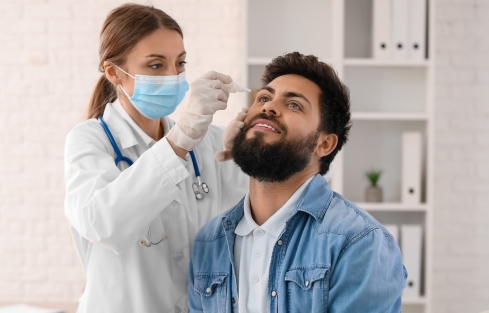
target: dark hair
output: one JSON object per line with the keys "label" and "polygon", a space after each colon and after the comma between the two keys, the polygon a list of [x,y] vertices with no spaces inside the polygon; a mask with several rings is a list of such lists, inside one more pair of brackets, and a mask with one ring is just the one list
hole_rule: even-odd
{"label": "dark hair", "polygon": [[[103,25],[100,35],[99,58],[99,63],[98,70],[104,74],[103,61],[109,61],[114,64],[119,65],[123,65],[127,54],[140,40],[160,28],[164,28],[177,31],[183,37],[183,33],[177,22],[167,14],[161,10],[150,6],[129,3],[118,7],[110,12]],[[87,119],[96,118],[103,114],[106,104],[114,101],[117,97],[116,87],[103,74],[97,83],[91,97],[87,111]]]}
{"label": "dark hair", "polygon": [[338,143],[335,149],[328,155],[323,157],[321,161],[320,174],[324,175],[329,169],[331,163],[338,152],[348,140],[348,134],[351,127],[350,120],[351,115],[350,108],[349,90],[340,80],[334,70],[328,65],[312,55],[303,55],[298,52],[293,52],[273,59],[271,63],[266,66],[262,79],[262,82],[265,86],[278,77],[285,75],[293,74],[301,76],[315,83],[321,89],[321,95],[319,100],[321,119],[318,131],[330,134],[335,134],[338,138]]}

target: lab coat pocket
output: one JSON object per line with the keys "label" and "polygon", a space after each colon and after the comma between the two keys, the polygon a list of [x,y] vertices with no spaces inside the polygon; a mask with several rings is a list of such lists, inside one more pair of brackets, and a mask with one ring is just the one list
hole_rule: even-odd
{"label": "lab coat pocket", "polygon": [[220,312],[224,313],[226,304],[226,283],[227,273],[196,273],[194,280],[194,290],[200,294],[202,303],[202,307],[204,312]]}
{"label": "lab coat pocket", "polygon": [[306,308],[311,308],[310,312],[326,312],[327,308],[329,288],[328,278],[329,266],[313,265],[314,266],[290,268],[285,274],[285,278],[287,289],[287,312],[300,312]]}

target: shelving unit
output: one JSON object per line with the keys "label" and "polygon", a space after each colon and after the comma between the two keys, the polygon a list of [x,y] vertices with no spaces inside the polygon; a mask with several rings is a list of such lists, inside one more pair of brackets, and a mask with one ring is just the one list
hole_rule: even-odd
{"label": "shelving unit", "polygon": [[[304,54],[314,54],[334,68],[344,83],[350,88],[353,125],[348,143],[335,159],[334,174],[331,183],[333,189],[369,212],[382,224],[417,224],[423,227],[422,279],[421,296],[414,298],[403,298],[403,312],[431,313],[432,223],[433,206],[432,201],[433,177],[432,173],[434,68],[434,43],[431,39],[427,43],[428,50],[425,59],[417,61],[381,60],[372,58],[371,48],[373,0],[307,0],[303,1],[287,0],[248,0],[246,4],[247,18],[247,61],[245,65],[249,87],[255,89],[261,87],[261,76],[265,67],[274,57],[289,52],[298,51]],[[401,202],[401,170],[402,134],[406,131],[418,131],[423,137],[422,203],[415,205],[406,205]],[[384,174],[380,180],[384,193],[384,203],[364,203],[364,191],[368,184],[364,176],[365,171],[372,168],[382,169]],[[433,0],[428,0],[427,39],[434,38],[434,9]]]}

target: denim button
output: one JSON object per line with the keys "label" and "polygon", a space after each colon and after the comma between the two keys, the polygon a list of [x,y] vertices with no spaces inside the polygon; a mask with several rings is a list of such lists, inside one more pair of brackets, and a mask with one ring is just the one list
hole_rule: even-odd
{"label": "denim button", "polygon": [[276,291],[272,291],[271,295],[273,296],[271,297],[275,297],[277,295]]}
{"label": "denim button", "polygon": [[211,289],[209,286],[206,290],[206,293],[209,294],[211,293]]}
{"label": "denim button", "polygon": [[284,243],[283,242],[282,240],[278,240],[277,244],[280,246]]}
{"label": "denim button", "polygon": [[306,287],[309,286],[310,282],[308,281],[306,281],[305,284]]}
{"label": "denim button", "polygon": [[236,302],[235,298],[232,298],[232,303],[234,304]]}

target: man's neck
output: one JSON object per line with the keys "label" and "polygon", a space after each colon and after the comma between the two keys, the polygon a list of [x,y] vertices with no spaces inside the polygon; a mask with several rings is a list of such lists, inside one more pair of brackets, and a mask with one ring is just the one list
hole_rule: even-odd
{"label": "man's neck", "polygon": [[278,183],[274,182],[265,182],[259,181],[252,177],[250,179],[250,184],[249,193],[251,214],[254,220],[258,225],[262,225],[264,223],[280,209],[292,196],[306,181],[317,173],[316,168],[308,168],[303,171],[294,175],[286,181]]}

